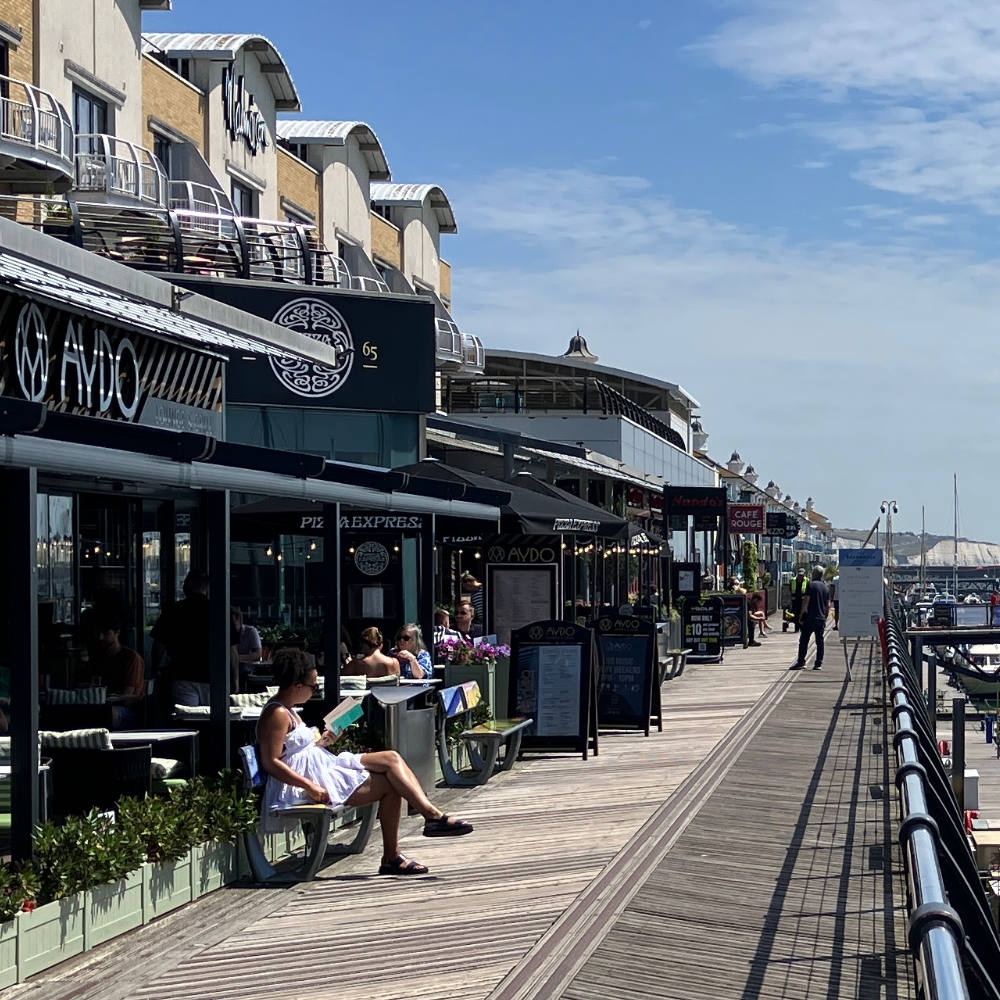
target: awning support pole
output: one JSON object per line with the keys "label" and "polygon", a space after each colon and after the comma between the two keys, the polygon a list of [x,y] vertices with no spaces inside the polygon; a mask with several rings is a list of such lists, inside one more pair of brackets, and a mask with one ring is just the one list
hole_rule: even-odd
{"label": "awning support pole", "polygon": [[39,819],[38,685],[37,542],[37,471],[33,468],[9,470],[4,477],[7,497],[6,592],[7,633],[11,672],[10,689],[11,701],[17,713],[17,722],[12,728],[12,855],[15,860],[31,858],[34,831]]}
{"label": "awning support pole", "polygon": [[436,519],[434,513],[422,518],[420,538],[420,561],[418,577],[418,591],[417,610],[422,632],[433,662],[434,656],[433,646],[434,624],[434,593],[436,546],[435,547]]}
{"label": "awning support pole", "polygon": [[229,553],[230,537],[229,490],[206,491],[203,500],[203,510],[205,530],[205,549],[208,561],[210,608],[210,723],[211,737],[205,751],[204,768],[209,775],[230,767],[230,731],[229,712],[231,681],[230,564]]}
{"label": "awning support pole", "polygon": [[341,636],[341,587],[340,582],[341,560],[340,537],[340,503],[323,504],[324,532],[324,573],[325,577],[323,614],[324,626],[324,661],[322,673],[324,680],[324,705],[327,712],[339,702],[339,681],[342,664],[340,648]]}

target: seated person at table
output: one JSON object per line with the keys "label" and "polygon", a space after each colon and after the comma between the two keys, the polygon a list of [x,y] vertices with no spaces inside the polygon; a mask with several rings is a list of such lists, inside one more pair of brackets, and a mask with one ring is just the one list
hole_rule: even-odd
{"label": "seated person at table", "polygon": [[105,614],[96,620],[95,626],[99,642],[96,658],[91,664],[94,672],[102,677],[111,698],[118,702],[113,709],[113,719],[115,727],[125,728],[141,722],[139,707],[146,693],[144,660],[136,651],[122,645],[120,638],[121,623],[115,615]]}
{"label": "seated person at table", "polygon": [[342,667],[341,675],[365,675],[369,677],[381,677],[400,674],[400,664],[397,658],[385,655],[382,651],[383,639],[381,632],[376,627],[368,627],[360,634],[359,651],[351,661]]}
{"label": "seated person at table", "polygon": [[764,636],[771,628],[767,621],[767,616],[765,610],[766,602],[762,592],[756,591],[750,597],[750,608],[748,615],[751,621],[759,627],[759,635]]}
{"label": "seated person at table", "polygon": [[481,626],[474,622],[476,611],[471,601],[463,600],[457,607],[454,618],[455,627],[459,632],[462,638],[468,641],[481,637],[483,633]]}
{"label": "seated person at table", "polygon": [[254,671],[251,665],[260,661],[262,650],[261,640],[258,632],[255,628],[243,624],[243,617],[241,609],[235,606],[230,607],[230,620],[231,624],[230,637],[232,662],[231,667],[233,689],[237,691],[247,691],[249,675]]}
{"label": "seated person at table", "polygon": [[455,836],[472,832],[472,824],[445,815],[426,798],[417,779],[401,756],[394,751],[359,754],[344,752],[334,755],[326,750],[337,738],[327,730],[321,737],[316,729],[305,725],[295,710],[318,689],[318,677],[312,656],[302,650],[286,648],[274,653],[274,677],[280,689],[263,710],[257,729],[261,766],[271,778],[265,785],[261,817],[262,831],[272,833],[284,830],[282,819],[271,815],[272,808],[299,805],[309,802],[363,806],[377,801],[383,844],[379,874],[404,875],[426,875],[428,868],[404,857],[399,850],[398,829],[404,800],[425,818],[423,833],[426,837]]}
{"label": "seated person at table", "polygon": [[434,629],[433,636],[435,645],[443,641],[447,638],[459,638],[459,633],[451,627],[449,611],[443,608],[437,608],[434,614]]}
{"label": "seated person at table", "polygon": [[415,623],[408,623],[400,628],[396,635],[394,648],[389,653],[399,661],[401,677],[409,679],[425,679],[433,676],[433,663],[430,654],[423,641],[420,626]]}

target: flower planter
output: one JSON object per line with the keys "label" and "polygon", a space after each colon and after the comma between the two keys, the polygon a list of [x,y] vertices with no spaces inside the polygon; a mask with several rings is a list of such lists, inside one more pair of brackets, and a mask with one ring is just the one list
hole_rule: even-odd
{"label": "flower planter", "polygon": [[143,865],[143,919],[147,922],[192,901],[192,873],[193,865],[192,852],[189,851],[183,858],[175,861]]}
{"label": "flower planter", "polygon": [[84,949],[89,949],[143,924],[143,872],[140,868],[119,881],[91,888],[85,892]]}
{"label": "flower planter", "polygon": [[193,848],[194,869],[192,891],[195,898],[236,881],[239,877],[239,852],[236,844],[211,841]]}
{"label": "flower planter", "polygon": [[85,894],[79,893],[73,896],[50,903],[18,915],[18,981],[23,980],[84,951]]}
{"label": "flower planter", "polygon": [[14,984],[18,981],[17,968],[17,952],[18,928],[20,913],[13,919],[0,923],[0,990]]}

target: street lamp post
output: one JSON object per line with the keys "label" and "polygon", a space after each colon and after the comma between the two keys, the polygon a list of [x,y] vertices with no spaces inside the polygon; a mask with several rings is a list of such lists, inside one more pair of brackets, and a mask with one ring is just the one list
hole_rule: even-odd
{"label": "street lamp post", "polygon": [[886,562],[890,584],[892,581],[892,515],[898,513],[898,506],[896,500],[893,499],[889,500],[882,500],[880,506],[881,513],[886,515],[887,520],[886,533]]}

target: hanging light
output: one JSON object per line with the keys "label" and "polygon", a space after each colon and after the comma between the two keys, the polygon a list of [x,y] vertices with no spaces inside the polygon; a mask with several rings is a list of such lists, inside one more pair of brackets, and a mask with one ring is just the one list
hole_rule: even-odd
{"label": "hanging light", "polygon": [[266,549],[265,553],[267,557],[271,557],[273,554],[273,550],[272,548],[269,544]]}
{"label": "hanging light", "polygon": [[277,561],[281,562],[283,559],[283,554],[279,552],[277,555]]}
{"label": "hanging light", "polygon": [[474,558],[477,560],[481,559],[481,553],[477,551],[477,552],[474,553]]}
{"label": "hanging light", "polygon": [[315,551],[317,547],[317,544],[315,540],[312,540],[309,547],[311,551]]}

